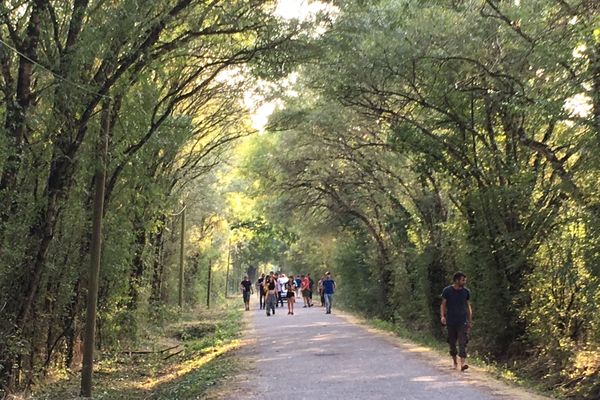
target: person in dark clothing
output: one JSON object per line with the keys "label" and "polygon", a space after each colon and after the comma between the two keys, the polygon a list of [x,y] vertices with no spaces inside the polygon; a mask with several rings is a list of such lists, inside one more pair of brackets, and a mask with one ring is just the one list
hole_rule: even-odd
{"label": "person in dark clothing", "polygon": [[253,292],[252,283],[249,279],[248,276],[245,276],[243,281],[240,284],[240,289],[242,293],[245,306],[245,310],[248,311],[250,310],[249,306],[250,298],[251,293]]}
{"label": "person in dark clothing", "polygon": [[274,277],[268,277],[266,279],[264,285],[266,293],[266,315],[269,316],[272,314],[275,315],[275,305],[277,300],[277,296],[276,285]]}
{"label": "person in dark clothing", "polygon": [[313,299],[313,295],[314,281],[310,276],[310,274],[307,274],[307,276],[309,280],[309,295],[310,303],[309,307],[311,307],[314,305],[312,299]]}
{"label": "person in dark clothing", "polygon": [[286,283],[285,285],[287,302],[288,306],[288,315],[294,315],[295,293],[296,289],[295,282],[291,277]]}
{"label": "person in dark clothing", "polygon": [[[458,363],[457,356],[460,357],[460,370],[464,371],[469,368],[466,362],[467,354],[466,350],[468,341],[468,336],[472,326],[472,310],[470,302],[470,291],[465,287],[466,283],[466,275],[461,272],[456,272],[453,277],[453,284],[443,289],[442,296],[442,302],[440,307],[441,321],[442,325],[447,326],[450,355],[452,356],[454,368],[458,369]],[[458,352],[457,349],[457,341],[458,343]]]}
{"label": "person in dark clothing", "polygon": [[333,297],[336,287],[336,283],[332,278],[330,272],[326,272],[326,274],[322,281],[323,290],[322,289],[326,310],[326,314],[331,314],[332,305],[333,301]]}
{"label": "person in dark clothing", "polygon": [[256,286],[257,291],[259,296],[259,309],[263,310],[262,309],[266,306],[265,295],[264,286],[263,286],[265,278],[265,274],[263,272],[257,281]]}

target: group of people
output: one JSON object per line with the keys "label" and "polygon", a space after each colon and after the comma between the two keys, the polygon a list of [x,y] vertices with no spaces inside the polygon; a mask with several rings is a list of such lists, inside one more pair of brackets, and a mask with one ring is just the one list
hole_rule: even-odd
{"label": "group of people", "polygon": [[[303,308],[314,307],[313,298],[313,290],[315,283],[308,272],[306,275],[295,275],[291,274],[287,276],[281,273],[271,272],[267,275],[261,274],[255,284],[259,299],[259,309],[266,310],[266,315],[270,316],[275,314],[275,309],[280,306],[284,307],[284,297],[287,304],[288,310],[288,315],[294,315],[294,307],[297,299],[301,294],[303,301]],[[326,308],[326,314],[330,314],[333,302],[333,296],[336,285],[329,271],[318,282],[318,291],[321,302],[321,306]],[[250,310],[250,295],[254,292],[252,283],[246,275],[240,285],[246,310]]]}
{"label": "group of people", "polygon": [[[463,272],[455,272],[452,284],[444,288],[441,296],[440,319],[441,324],[447,328],[449,349],[453,362],[454,368],[464,371],[470,367],[466,362],[467,354],[466,349],[473,322],[473,315],[470,300],[470,291],[465,287],[467,278]],[[314,307],[312,297],[314,282],[308,273],[305,275],[287,276],[283,274],[271,272],[269,275],[261,274],[255,285],[259,296],[259,307],[266,310],[266,316],[275,315],[275,308],[283,305],[283,296],[284,290],[288,309],[288,315],[294,315],[294,306],[296,298],[301,292],[305,307]],[[325,307],[326,313],[330,315],[336,284],[328,271],[318,282],[318,291],[321,301],[321,306]],[[246,275],[240,285],[246,310],[250,310],[250,296],[253,291],[252,283]]]}

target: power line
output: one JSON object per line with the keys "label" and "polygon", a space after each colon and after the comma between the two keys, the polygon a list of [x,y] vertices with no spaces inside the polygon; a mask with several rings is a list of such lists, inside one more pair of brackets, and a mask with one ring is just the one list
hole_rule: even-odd
{"label": "power line", "polygon": [[90,94],[93,94],[105,98],[113,100],[111,96],[99,93],[86,87],[82,85],[72,81],[56,73],[42,64],[39,63],[26,55],[0,38],[0,43],[6,47],[27,60],[33,64],[43,69],[48,72],[52,75],[57,79],[64,82],[69,84],[77,88]]}

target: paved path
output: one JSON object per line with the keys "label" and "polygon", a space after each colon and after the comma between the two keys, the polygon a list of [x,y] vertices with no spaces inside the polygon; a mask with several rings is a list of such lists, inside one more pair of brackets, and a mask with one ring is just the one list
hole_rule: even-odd
{"label": "paved path", "polygon": [[[264,311],[255,310],[248,312],[252,328],[248,334],[253,338],[253,344],[246,349],[246,357],[253,361],[251,370],[241,379],[236,398],[261,400],[348,399],[439,400],[455,399],[470,400],[517,399],[513,393],[507,394],[490,386],[475,382],[465,373],[451,370],[444,360],[442,365],[433,365],[421,356],[381,335],[374,334],[364,327],[348,322],[347,318],[334,314],[326,315],[321,307],[303,308],[301,303],[294,316],[287,316],[287,308],[277,308],[275,316],[267,317]],[[540,398],[529,394],[528,399]]]}

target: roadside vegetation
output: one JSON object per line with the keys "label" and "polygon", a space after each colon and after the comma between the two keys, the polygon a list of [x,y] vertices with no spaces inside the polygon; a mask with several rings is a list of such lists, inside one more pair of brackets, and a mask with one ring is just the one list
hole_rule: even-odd
{"label": "roadside vegetation", "polygon": [[[52,381],[73,385],[81,368],[83,355],[98,354],[98,382],[106,393],[162,393],[182,397],[205,389],[193,379],[172,379],[162,363],[190,378],[197,370],[226,375],[227,364],[195,364],[233,333],[204,313],[177,328],[183,310],[217,306],[227,294],[236,292],[243,276],[274,270],[295,274],[332,272],[340,288],[336,298],[351,310],[421,336],[443,341],[439,320],[440,293],[457,269],[467,273],[475,317],[470,348],[483,360],[539,384],[542,389],[578,400],[600,398],[600,11],[598,0],[329,0],[309,2],[316,13],[283,18],[277,7],[295,2],[260,0],[28,0],[7,0],[0,3],[0,396],[36,392]],[[163,350],[170,346],[163,339],[183,346],[183,353],[122,354],[131,349]],[[261,117],[274,110],[263,128],[253,122],[257,110]],[[207,328],[205,339],[193,336]],[[144,372],[136,362],[148,363]]]}
{"label": "roadside vegetation", "polygon": [[[148,399],[199,399],[224,379],[238,372],[237,358],[232,354],[240,344],[240,338],[243,327],[242,312],[231,302],[211,310],[200,307],[181,316],[178,320],[163,327],[147,327],[147,331],[141,338],[136,348],[123,349],[102,353],[95,372],[95,399],[116,399],[125,400]],[[80,384],[78,375],[55,371],[53,376],[31,394],[31,399],[46,400],[57,400],[78,398]]]}

